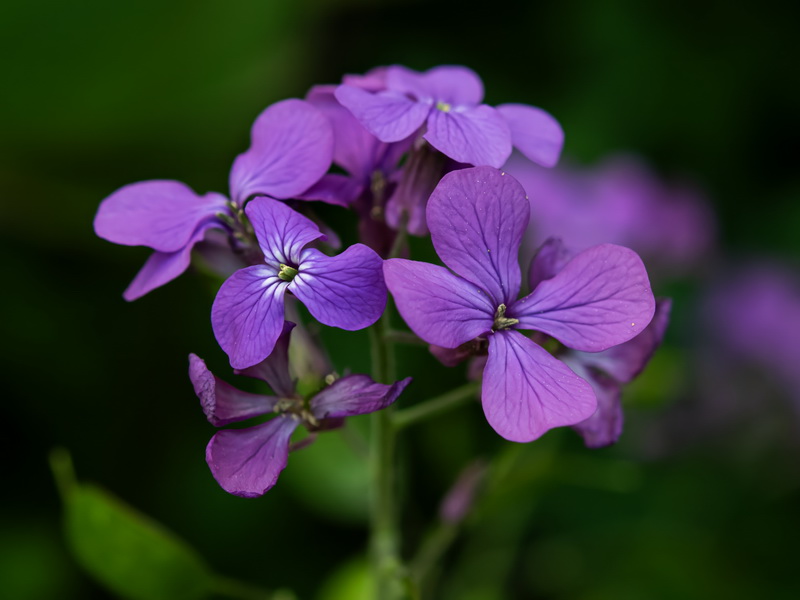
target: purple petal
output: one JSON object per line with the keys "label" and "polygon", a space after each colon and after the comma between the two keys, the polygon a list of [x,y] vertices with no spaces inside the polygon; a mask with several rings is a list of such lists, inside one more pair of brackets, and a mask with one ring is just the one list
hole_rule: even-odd
{"label": "purple petal", "polygon": [[268,267],[259,265],[248,267],[237,272],[223,283],[213,303],[211,317],[214,334],[221,347],[229,356],[231,366],[236,369],[243,369],[253,366],[265,359],[272,351],[283,329],[284,317],[284,294],[288,284],[277,277],[274,271]]}
{"label": "purple petal", "polygon": [[214,375],[207,367],[204,361],[195,354],[189,354],[189,376],[208,421],[217,427],[270,413],[274,410],[279,398],[249,393],[239,390]]}
{"label": "purple petal", "polygon": [[531,289],[535,289],[542,281],[552,278],[560,272],[573,257],[574,253],[564,245],[560,238],[548,238],[537,251],[531,263],[529,274],[529,285]]}
{"label": "purple petal", "polygon": [[372,69],[363,75],[357,74],[346,74],[341,81],[346,84],[361,88],[372,92],[382,91],[386,89],[386,73],[389,67],[380,66]]}
{"label": "purple petal", "polygon": [[217,432],[210,441],[206,449],[206,460],[215,479],[225,491],[238,496],[251,498],[262,495],[274,486],[280,473],[286,466],[288,457],[290,437],[300,422],[290,417],[280,416],[258,426],[242,429],[230,429]]}
{"label": "purple petal", "polygon": [[393,296],[399,312],[412,331],[428,343],[453,349],[492,329],[496,307],[485,293],[472,283],[454,275],[443,267],[404,259],[392,259],[384,262],[384,273],[387,287]]}
{"label": "purple petal", "polygon": [[361,181],[349,176],[338,174],[326,174],[316,183],[304,192],[295,197],[299,200],[319,201],[338,206],[347,207],[363,192],[364,185]]}
{"label": "purple petal", "polygon": [[319,392],[310,402],[310,410],[317,419],[334,418],[366,414],[380,410],[392,404],[399,396],[411,381],[409,377],[389,385],[374,382],[371,378],[365,375],[349,375],[336,380],[333,384]]}
{"label": "purple petal", "polygon": [[372,324],[382,315],[386,302],[386,287],[383,280],[382,259],[370,248],[361,244],[355,244],[339,255],[330,258],[314,248],[305,250],[299,263],[298,273],[289,285],[289,289],[308,309],[311,314],[323,324],[349,330],[359,330]]}
{"label": "purple petal", "polygon": [[498,434],[511,441],[528,442],[536,439],[552,428],[579,423],[592,415],[596,408],[596,399],[591,387],[587,382],[576,375],[563,363],[552,356],[542,348],[518,332],[511,330],[505,330],[489,336],[489,352],[482,383],[482,402],[487,421]]}
{"label": "purple petal", "polygon": [[417,131],[423,124],[431,109],[429,105],[424,104],[413,101],[400,94],[392,92],[381,92],[373,94],[358,88],[347,85],[340,85],[335,92],[336,99],[350,111],[365,128],[383,142],[398,142],[407,138]]}
{"label": "purple petal", "polygon": [[295,384],[290,375],[288,351],[292,331],[296,325],[288,321],[284,321],[282,332],[278,338],[272,351],[266,359],[255,365],[242,370],[235,370],[237,374],[259,379],[267,383],[278,396],[286,398],[295,395]]}
{"label": "purple petal", "polygon": [[265,262],[273,267],[278,268],[281,263],[296,267],[300,261],[301,251],[305,245],[316,239],[324,238],[318,227],[314,222],[290,208],[283,203],[269,198],[254,198],[246,207],[246,213],[252,224],[260,246],[265,256]]}
{"label": "purple petal", "polygon": [[495,109],[485,104],[476,107],[459,110],[433,110],[428,118],[428,128],[423,137],[433,146],[449,157],[459,162],[480,166],[501,167],[510,156],[512,150],[511,135],[507,123]]}
{"label": "purple petal", "polygon": [[161,252],[174,252],[184,248],[204,221],[216,220],[216,213],[227,213],[226,197],[212,192],[201,197],[182,182],[163,180],[136,182],[121,188],[102,201],[94,220],[94,229],[98,236],[114,243],[133,246],[140,245],[147,246]]}
{"label": "purple petal", "polygon": [[558,162],[564,141],[564,133],[558,121],[549,114],[541,109],[531,106],[519,104],[505,104],[496,107],[509,126],[513,145],[530,160],[545,167],[554,167]]}
{"label": "purple petal", "polygon": [[590,448],[598,448],[610,445],[617,442],[622,432],[624,420],[624,416],[622,408],[620,384],[607,375],[597,372],[590,372],[582,368],[580,364],[574,361],[568,361],[567,364],[572,367],[590,383],[597,399],[597,408],[593,415],[587,419],[573,426],[573,428],[584,440],[585,445]]}
{"label": "purple petal", "polygon": [[419,100],[424,100],[447,103],[456,106],[474,106],[480,104],[484,93],[482,81],[475,72],[468,68],[461,66],[444,66],[436,67],[422,73],[417,72],[401,66],[392,66],[387,69],[386,76],[386,82],[387,88],[393,91],[408,94]]}
{"label": "purple petal", "polygon": [[453,367],[470,358],[474,357],[480,352],[485,352],[486,348],[486,344],[485,340],[477,340],[473,339],[455,348],[446,348],[433,344],[429,345],[429,352],[446,367]]}
{"label": "purple petal", "polygon": [[334,94],[336,89],[332,86],[315,86],[307,96],[307,100],[326,114],[333,128],[334,136],[334,150],[333,159],[335,163],[342,167],[361,183],[367,182],[375,169],[383,170],[393,167],[410,144],[411,140],[404,144],[387,144],[379,140],[364,127],[355,117],[352,112],[340,104]]}
{"label": "purple petal", "polygon": [[431,195],[427,209],[427,220],[436,252],[445,264],[458,274],[488,292],[496,308],[501,302],[509,306],[519,293],[521,275],[518,260],[519,247],[528,222],[530,207],[524,191],[520,184],[510,176],[490,167],[479,167],[452,172],[444,177]]}
{"label": "purple petal", "polygon": [[442,177],[445,167],[446,158],[440,153],[436,151],[428,144],[423,143],[410,157],[399,174],[399,181],[386,204],[385,218],[387,224],[395,230],[399,230],[404,215],[406,230],[413,235],[422,236],[428,234],[428,229],[425,216],[428,199]]}
{"label": "purple petal", "polygon": [[649,325],[638,335],[627,342],[597,353],[575,353],[576,357],[584,364],[600,370],[611,376],[619,383],[627,383],[633,380],[644,368],[662,341],[668,324],[671,307],[671,299],[657,299],[655,313]]}
{"label": "purple petal", "polygon": [[588,352],[597,352],[627,341],[640,333],[650,322],[654,313],[655,303],[645,268],[637,254],[626,248],[610,244],[603,244],[586,250],[575,257],[554,278],[541,282],[529,295],[510,306],[505,317],[520,319],[517,328],[541,331],[556,338],[568,347]]}
{"label": "purple petal", "polygon": [[184,247],[174,252],[164,252],[156,251],[150,256],[123,294],[125,300],[132,301],[180,276],[188,267],[191,261],[191,254],[193,246],[198,242],[202,240],[208,229],[215,226],[216,222],[208,222],[200,227],[188,241]]}
{"label": "purple petal", "polygon": [[333,134],[331,126],[324,114],[307,102],[296,99],[289,99],[274,104],[261,113],[252,127],[250,148],[235,159],[230,175],[230,187],[232,198],[241,206],[252,195],[266,195],[282,199],[292,198],[307,189],[324,175],[331,165],[333,149]]}

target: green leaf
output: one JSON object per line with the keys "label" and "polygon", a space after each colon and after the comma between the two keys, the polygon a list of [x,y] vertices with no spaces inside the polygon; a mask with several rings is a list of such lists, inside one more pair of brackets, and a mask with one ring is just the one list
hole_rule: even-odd
{"label": "green leaf", "polygon": [[121,597],[136,600],[189,600],[209,597],[214,587],[214,576],[200,556],[184,542],[162,526],[97,486],[75,482],[67,454],[59,451],[51,456],[52,465],[65,505],[65,525],[68,542],[79,564],[104,586]]}

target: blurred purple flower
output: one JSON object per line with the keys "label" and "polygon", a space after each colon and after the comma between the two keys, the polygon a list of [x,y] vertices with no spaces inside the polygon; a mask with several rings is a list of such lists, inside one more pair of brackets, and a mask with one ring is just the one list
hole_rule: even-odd
{"label": "blurred purple flower", "polygon": [[345,417],[370,413],[385,408],[394,402],[412,379],[407,378],[390,385],[378,384],[365,375],[349,375],[336,380],[306,401],[297,393],[288,368],[288,349],[293,323],[285,322],[272,354],[261,363],[235,373],[265,381],[272,389],[274,397],[241,391],[213,375],[201,358],[190,354],[189,376],[209,422],[218,427],[252,418],[277,413],[270,421],[246,428],[221,430],[213,436],[206,449],[206,460],[214,477],[223,489],[232,494],[244,497],[259,497],[274,486],[281,471],[285,468],[291,448],[290,440],[297,427],[302,424],[312,433],[341,426]]}
{"label": "blurred purple flower", "polygon": [[483,103],[483,84],[475,72],[463,66],[440,66],[421,73],[399,66],[390,66],[375,79],[367,79],[372,89],[365,89],[364,80],[356,80],[357,86],[347,81],[336,89],[336,97],[372,133],[383,142],[396,142],[406,139],[425,126],[424,138],[439,151],[456,161],[474,165],[502,166],[515,146],[531,160],[548,167],[556,164],[563,145],[563,132],[557,121],[546,112],[534,107],[518,104],[507,104],[493,108]]}
{"label": "blurred purple flower", "polygon": [[726,354],[757,364],[770,373],[788,387],[789,394],[795,399],[796,410],[800,411],[800,318],[800,278],[797,273],[776,265],[751,265],[733,275],[725,282],[717,286],[707,302],[705,320],[711,324],[715,339],[722,344]]}
{"label": "blurred purple flower", "polygon": [[305,248],[309,243],[324,236],[313,222],[276,200],[260,197],[248,202],[246,212],[264,256],[263,264],[250,266],[238,271],[225,281],[218,292],[212,308],[212,325],[217,341],[229,357],[233,368],[245,368],[260,362],[270,355],[282,329],[284,320],[284,294],[289,291],[304,304],[315,319],[324,324],[348,330],[362,329],[374,323],[383,312],[386,301],[386,290],[381,269],[382,261],[374,251],[361,244],[355,244],[339,255],[330,257],[313,248]]}
{"label": "blurred purple flower", "polygon": [[642,161],[630,156],[610,156],[595,167],[586,169],[564,166],[553,169],[543,169],[519,156],[514,156],[504,168],[521,182],[530,199],[532,220],[527,242],[531,249],[538,247],[549,237],[560,237],[569,248],[581,250],[600,243],[613,243],[629,247],[646,258],[647,262],[670,274],[685,272],[694,267],[706,257],[714,245],[716,236],[714,218],[706,199],[690,185],[666,185]]}
{"label": "blurred purple flower", "polygon": [[322,177],[332,163],[333,135],[328,121],[316,108],[301,100],[291,99],[274,104],[261,113],[252,127],[250,148],[234,160],[230,175],[230,201],[220,193],[211,193],[201,196],[181,182],[166,180],[143,181],[125,186],[109,196],[101,203],[94,221],[96,235],[114,243],[133,246],[146,246],[155,250],[123,295],[126,300],[134,300],[179,276],[189,265],[193,246],[202,240],[210,229],[229,229],[237,213],[251,196],[264,195],[282,199],[297,197]]}
{"label": "blurred purple flower", "polygon": [[517,300],[522,280],[517,255],[530,213],[529,203],[520,184],[506,174],[487,166],[451,172],[437,186],[428,203],[427,218],[436,252],[451,271],[443,267],[397,258],[384,262],[386,282],[406,323],[422,340],[446,348],[456,348],[482,335],[488,338],[488,359],[484,370],[482,402],[488,422],[501,436],[513,441],[532,441],[555,426],[573,425],[591,416],[597,407],[593,389],[565,365],[515,329],[532,329],[556,338],[567,347],[586,352],[598,352],[631,339],[645,328],[654,314],[654,301],[644,265],[633,251],[609,244],[594,247],[575,256],[556,276],[539,283],[529,295]]}

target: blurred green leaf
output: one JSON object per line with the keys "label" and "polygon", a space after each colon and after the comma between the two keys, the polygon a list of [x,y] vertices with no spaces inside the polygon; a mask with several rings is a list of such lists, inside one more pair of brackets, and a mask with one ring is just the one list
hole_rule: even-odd
{"label": "blurred green leaf", "polygon": [[362,557],[347,562],[338,567],[323,584],[317,600],[371,600],[373,587],[368,561]]}
{"label": "blurred green leaf", "polygon": [[184,542],[162,526],[97,486],[77,483],[72,475],[68,454],[56,451],[51,458],[53,469],[65,503],[65,526],[67,539],[75,557],[82,567],[108,589],[122,597],[137,600],[185,600],[209,597],[214,587],[214,576],[200,556]]}

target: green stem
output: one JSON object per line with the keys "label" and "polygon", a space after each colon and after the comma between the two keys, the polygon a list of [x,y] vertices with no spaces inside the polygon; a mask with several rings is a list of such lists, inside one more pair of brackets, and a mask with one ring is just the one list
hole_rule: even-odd
{"label": "green stem", "polygon": [[384,340],[391,343],[397,343],[409,345],[418,345],[427,347],[429,344],[420,338],[415,334],[411,332],[394,330],[387,330],[384,334]]}
{"label": "green stem", "polygon": [[452,409],[471,399],[475,398],[480,386],[479,382],[470,382],[441,395],[428,400],[407,409],[394,413],[393,422],[395,429],[399,430],[418,422],[440,414]]}
{"label": "green stem", "polygon": [[[402,598],[401,567],[397,526],[394,502],[395,433],[392,423],[392,407],[373,413],[371,420],[370,459],[372,492],[371,535],[370,545],[376,600],[391,600]],[[388,317],[384,317],[370,329],[373,378],[379,382],[387,382],[394,377],[390,344],[384,342],[383,332],[386,328]]]}

